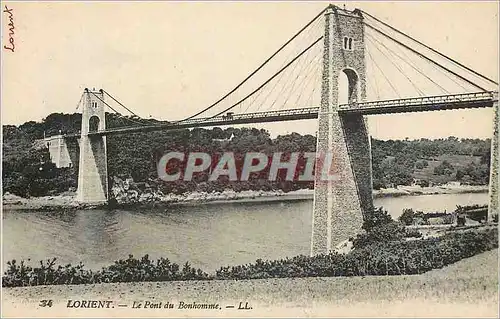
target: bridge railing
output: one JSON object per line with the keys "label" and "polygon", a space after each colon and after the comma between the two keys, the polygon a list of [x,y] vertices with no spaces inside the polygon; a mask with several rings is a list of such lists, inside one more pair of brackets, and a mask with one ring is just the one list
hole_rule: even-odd
{"label": "bridge railing", "polygon": [[[319,111],[319,107],[308,107],[292,109],[257,112],[253,113],[235,114],[231,112],[214,117],[206,117],[171,123],[164,123],[152,125],[129,127],[112,128],[97,132],[93,135],[102,135],[133,131],[165,129],[174,129],[179,128],[194,127],[199,124],[201,126],[241,124],[255,123],[259,121],[268,122],[283,120],[304,119],[311,119],[317,116]],[[381,101],[361,102],[354,107],[344,104],[339,106],[339,112],[359,112],[363,113],[363,108],[369,114],[375,114],[373,109],[384,109],[392,111],[399,108],[403,111],[406,106],[410,109],[421,106],[425,108],[433,105],[440,106],[448,104],[474,104],[484,102],[493,102],[496,97],[496,92],[478,92],[474,93],[448,95],[386,100]],[[74,134],[67,134],[66,137],[78,137],[79,133]]]}
{"label": "bridge railing", "polygon": [[274,116],[299,115],[304,114],[313,114],[318,112],[319,107],[310,107],[306,108],[302,108],[283,110],[269,111],[250,113],[237,114],[233,114],[229,117],[226,115],[222,115],[215,117],[193,119],[172,124],[173,125],[179,124],[180,125],[201,123],[214,122],[248,119],[269,117]]}
{"label": "bridge railing", "polygon": [[[357,104],[355,108],[368,108],[391,107],[400,107],[411,106],[428,105],[437,104],[456,103],[465,102],[488,101],[493,99],[493,92],[478,92],[472,93],[451,95],[447,95],[423,97],[377,101],[363,102]],[[338,107],[341,109],[347,109],[353,106],[350,104],[343,104]]]}

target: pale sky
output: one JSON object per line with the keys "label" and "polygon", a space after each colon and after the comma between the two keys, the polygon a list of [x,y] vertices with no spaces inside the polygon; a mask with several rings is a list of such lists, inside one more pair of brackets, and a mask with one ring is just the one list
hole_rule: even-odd
{"label": "pale sky", "polygon": [[[84,88],[102,88],[111,93],[140,116],[169,120],[182,119],[208,106],[235,86],[289,38],[326,6],[327,2],[210,3],[124,2],[49,2],[4,2],[14,13],[16,52],[2,50],[2,123],[7,124],[19,124],[31,120],[39,121],[52,112],[73,113]],[[335,2],[339,7],[346,3],[348,9],[360,8],[498,82],[498,2]],[[370,133],[377,138],[436,138],[449,136],[486,138],[491,136],[492,109],[464,110],[375,116],[369,116]],[[274,135],[292,132],[315,133],[317,123],[311,120],[294,122],[258,125],[269,130]],[[383,80],[379,75],[368,75],[368,97]],[[2,14],[2,46],[8,43],[7,14]],[[403,96],[413,96],[409,90]]]}

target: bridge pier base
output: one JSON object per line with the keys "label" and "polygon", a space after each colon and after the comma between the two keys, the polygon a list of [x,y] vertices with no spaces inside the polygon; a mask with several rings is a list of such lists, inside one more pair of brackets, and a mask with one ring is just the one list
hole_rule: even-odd
{"label": "bridge pier base", "polygon": [[107,150],[106,149],[106,137],[101,135],[89,135],[89,133],[106,130],[105,120],[104,95],[102,90],[95,92],[85,89],[85,102],[83,106],[82,117],[82,126],[80,143],[78,186],[76,200],[83,203],[98,204],[107,202],[108,196]]}
{"label": "bridge pier base", "polygon": [[491,141],[491,157],[490,170],[489,193],[488,220],[490,223],[493,219],[493,215],[500,215],[500,112],[498,102],[498,93],[495,93],[494,98],[495,102],[493,104],[494,119],[493,120],[493,133]]}
{"label": "bridge pier base", "polygon": [[57,136],[52,136],[44,139],[46,145],[49,151],[51,162],[55,164],[57,168],[71,167],[73,164],[71,158],[69,149],[65,139],[62,135],[55,135]]}
{"label": "bridge pier base", "polygon": [[[331,153],[333,157],[329,172],[333,180],[323,180],[321,172],[316,174],[313,216],[313,225],[311,247],[311,255],[326,254],[334,250],[336,245],[347,239],[355,237],[361,230],[365,214],[373,210],[370,145],[366,125],[362,115],[358,115],[342,118],[335,114],[327,114],[320,121],[320,128],[328,122],[330,130],[324,130],[325,134],[318,134],[318,144],[319,154]],[[321,166],[317,165],[317,169]]]}
{"label": "bridge pier base", "polygon": [[79,202],[93,204],[101,204],[107,202],[108,194],[107,165],[106,137],[97,136],[95,137],[82,136],[80,140],[80,154],[77,195],[76,200]]}

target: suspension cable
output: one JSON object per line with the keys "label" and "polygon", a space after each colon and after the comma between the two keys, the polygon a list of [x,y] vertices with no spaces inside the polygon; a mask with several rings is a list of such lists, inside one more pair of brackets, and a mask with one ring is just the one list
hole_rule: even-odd
{"label": "suspension cable", "polygon": [[466,66],[442,53],[423,43],[403,32],[382,21],[368,13],[362,10],[361,10],[363,13],[394,31],[408,38],[421,45],[435,53],[451,61],[472,73],[496,85],[498,85],[498,83],[491,79],[485,76]]}
{"label": "suspension cable", "polygon": [[[311,105],[314,97],[314,93],[315,93],[317,88],[321,86],[320,83],[314,83],[316,82],[314,80],[318,80],[316,79],[313,80],[313,87],[313,88],[308,97],[306,101],[306,104]],[[316,72],[319,72],[320,68],[319,70],[320,66],[318,64],[316,67]],[[320,85],[315,85],[318,84]]]}
{"label": "suspension cable", "polygon": [[140,117],[120,102],[107,92],[108,91],[103,90],[103,92],[107,94],[110,97],[117,103],[128,111],[132,114],[138,117]]}
{"label": "suspension cable", "polygon": [[367,33],[366,35],[368,36],[369,41],[370,41],[375,44],[373,41],[377,42],[379,44],[385,48],[386,50],[390,52],[411,67],[420,74],[427,78],[428,80],[434,84],[439,88],[445,93],[449,93],[450,92],[433,80],[427,75],[418,68],[408,61],[400,56],[400,55],[393,50],[388,47],[383,43],[374,37]]}
{"label": "suspension cable", "polygon": [[369,56],[373,62],[376,67],[381,73],[392,89],[400,99],[401,97],[401,96],[394,86],[392,84],[388,77],[385,74],[376,61],[372,56],[370,52],[370,51],[367,50]]}
{"label": "suspension cable", "polygon": [[[285,80],[278,95],[279,96],[276,96],[272,104],[265,110],[270,109],[271,109],[277,101],[280,96],[284,94],[285,89],[288,88],[289,85],[292,80],[291,76],[285,78]],[[285,73],[282,73],[276,82],[275,85],[272,90],[269,91],[269,95],[273,94],[274,89],[280,82]],[[292,73],[296,70],[298,66],[303,64],[304,60],[301,59],[299,63],[294,64],[291,70],[291,74]],[[260,109],[258,107],[257,111]],[[310,52],[306,53],[309,54],[309,53]]]}
{"label": "suspension cable", "polygon": [[221,98],[209,106],[193,115],[190,116],[182,120],[176,122],[176,123],[188,120],[193,118],[209,110],[221,102],[238,89],[245,83],[255,74],[260,70],[273,58],[287,46],[291,42],[298,36],[327,10],[327,8],[325,8],[319,13],[293,36],[287,41],[274,53],[268,58],[257,68],[251,73],[241,82],[235,87]]}
{"label": "suspension cable", "polygon": [[[421,96],[425,95],[424,94],[414,83],[393,60],[387,55],[373,42],[372,42],[377,50],[388,59],[393,66],[408,80]],[[388,49],[384,46],[386,49],[386,50]],[[389,53],[391,52],[389,51],[388,51]]]}
{"label": "suspension cable", "polygon": [[[375,87],[376,91],[375,92],[378,100],[379,98],[380,100],[380,92],[377,79],[374,75],[373,79],[374,78]],[[367,49],[368,55],[368,57],[372,63],[376,63],[373,60],[373,58],[369,52],[368,51]]]}
{"label": "suspension cable", "polygon": [[486,89],[480,86],[466,78],[449,69],[437,62],[419,52],[394,38],[389,35],[365,22],[364,21],[364,25],[368,26],[370,28],[395,42],[423,58],[437,66],[438,66],[443,69],[456,76],[477,88],[485,92],[489,92]]}
{"label": "suspension cable", "polygon": [[[393,50],[387,47],[382,43],[378,41],[375,37],[371,37],[376,41],[378,42],[382,45],[387,49],[397,56],[411,67],[424,76],[433,83],[439,87],[440,87],[443,92],[448,93],[450,92],[446,91],[443,87],[434,81],[428,76],[424,73],[418,68],[414,66],[406,60],[409,60],[408,56],[401,47],[400,49],[399,47],[399,52],[405,57],[402,57]],[[462,89],[467,90],[462,83],[461,83],[456,79],[448,74],[447,72],[444,72],[433,65],[430,65],[435,69],[436,69],[446,76],[449,79],[457,85],[461,87]]]}
{"label": "suspension cable", "polygon": [[[312,61],[315,63],[311,63],[312,67],[313,68],[310,68],[306,76],[302,79],[301,83],[305,83],[302,87],[302,89],[299,94],[295,100],[294,105],[298,105],[301,97],[308,86],[309,86],[312,82],[314,87],[314,76],[317,75],[318,69],[318,63],[316,63],[320,61]],[[317,58],[321,56],[318,52],[313,59],[314,60],[320,60]],[[306,103],[307,105],[307,99],[306,101],[305,105]]]}
{"label": "suspension cable", "polygon": [[84,94],[83,92],[82,92],[79,102],[78,102],[75,110],[78,110],[81,104]]}
{"label": "suspension cable", "polygon": [[[320,52],[316,52],[316,53],[305,67],[303,65],[300,71],[296,76],[290,89],[290,92],[284,102],[282,107],[279,109],[284,109],[286,105],[292,96],[295,92],[294,91],[296,85],[299,81],[299,77],[301,77],[304,71],[305,75],[301,80],[299,86],[305,82],[306,78],[308,78],[311,70],[311,67],[318,56]],[[295,104],[298,104],[298,101],[296,100]],[[306,88],[302,87],[302,91]],[[299,94],[298,97],[299,97],[303,94]],[[307,56],[308,58],[309,56],[309,52]]]}
{"label": "suspension cable", "polygon": [[323,39],[323,36],[321,36],[293,59],[282,68],[278,71],[261,85],[242,99],[236,103],[222,111],[216,114],[206,119],[210,119],[218,116],[230,110],[246,100],[271,81],[277,76],[280,74],[298,59],[305,53],[321,40]]}
{"label": "suspension cable", "polygon": [[[408,61],[409,59],[408,57],[403,50],[400,49],[400,52],[405,56],[403,57],[393,50],[386,46],[380,41],[375,37],[374,37],[370,35],[371,39],[375,41],[386,48],[387,50],[391,52],[395,55],[401,60],[411,67],[420,74],[422,75],[426,78],[431,82],[441,89],[444,93],[449,94],[449,91],[447,90],[442,86],[431,78],[418,68]],[[444,74],[450,79],[458,85],[464,89],[465,89],[463,86],[454,79],[449,76],[446,72],[445,72],[440,71]]]}
{"label": "suspension cable", "polygon": [[[267,93],[263,99],[261,104],[265,104],[265,103],[274,91],[281,80],[285,74],[286,73],[282,73],[274,83],[273,87],[269,89]],[[290,52],[285,60],[281,63],[280,68],[284,66],[287,60],[288,61],[293,55],[291,54],[295,52]],[[310,30],[307,32],[310,33],[306,36],[306,40],[307,39],[311,38],[311,29],[313,30],[318,26],[312,26]],[[257,93],[256,99],[255,97],[252,102],[253,103],[261,96],[263,91],[265,90],[262,90]],[[250,104],[245,110],[243,113],[247,112],[250,106]],[[270,104],[270,106],[265,109],[268,110],[272,107]],[[317,23],[318,19],[317,21],[314,23]]]}
{"label": "suspension cable", "polygon": [[[279,92],[278,96],[275,97],[273,101],[266,109],[266,111],[272,109],[280,96],[282,95],[290,82],[291,78],[292,77],[289,77],[281,88],[280,92]],[[282,73],[277,80],[274,85],[272,89],[268,93],[264,102],[264,104],[274,91],[274,90],[281,81],[281,80],[285,74],[286,73]],[[281,68],[286,62],[291,55],[287,57],[287,59],[281,64]],[[292,73],[296,69],[297,65],[295,65],[293,70],[291,71]],[[311,37],[310,35],[307,37],[308,41]],[[309,51],[308,54],[306,55],[309,55]],[[303,62],[303,61],[304,60],[300,61]]]}
{"label": "suspension cable", "polygon": [[[117,110],[112,107],[106,102],[93,92],[91,91],[88,92],[92,94],[103,103],[120,116],[121,116],[125,119],[126,119],[131,122],[142,125],[149,125],[147,124],[143,123],[127,118],[120,114]],[[152,124],[148,124],[150,125]]]}
{"label": "suspension cable", "polygon": [[[301,74],[302,73],[302,69],[309,56],[311,52],[312,51],[308,51],[306,55],[305,54],[304,59],[300,59],[300,62],[299,62],[292,67],[290,74],[281,88],[280,93],[276,96],[274,100],[268,108],[268,109],[272,109],[280,97],[285,95],[286,92],[290,91],[288,95],[290,96],[293,92],[292,91],[296,84],[296,81]],[[297,68],[301,68],[298,70],[297,74],[293,80],[293,74]],[[284,104],[278,108],[281,110],[284,106]],[[285,103],[286,103],[288,99],[286,99],[284,103]]]}

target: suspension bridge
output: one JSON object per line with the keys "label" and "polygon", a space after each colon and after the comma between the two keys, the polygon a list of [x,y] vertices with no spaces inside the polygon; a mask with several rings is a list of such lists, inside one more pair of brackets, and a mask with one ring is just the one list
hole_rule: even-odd
{"label": "suspension bridge", "polygon": [[[77,198],[81,202],[93,203],[106,202],[108,198],[108,182],[106,144],[106,136],[163,130],[305,120],[316,120],[318,124],[317,152],[333,152],[336,156],[334,173],[341,177],[339,181],[320,183],[316,180],[315,189],[311,254],[330,252],[337,243],[355,235],[360,229],[364,216],[373,210],[370,142],[365,117],[370,115],[480,108],[494,108],[490,189],[489,218],[499,211],[499,119],[497,82],[453,59],[366,12],[357,8],[352,11],[329,5],[319,13],[225,95],[192,115],[178,120],[160,121],[141,118],[134,111],[105,90],[84,90],[77,107],[82,111],[81,130],[46,138],[52,160],[60,167],[72,162],[68,153],[77,151],[79,172]],[[106,112],[113,112],[121,121],[120,125],[106,127]]]}

